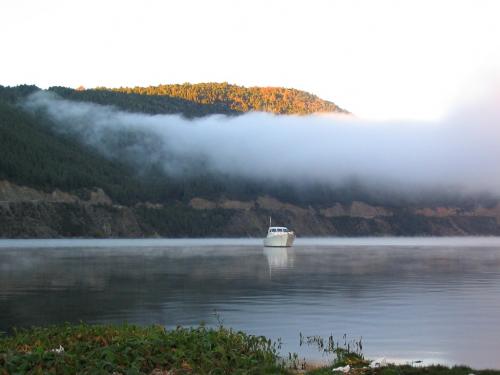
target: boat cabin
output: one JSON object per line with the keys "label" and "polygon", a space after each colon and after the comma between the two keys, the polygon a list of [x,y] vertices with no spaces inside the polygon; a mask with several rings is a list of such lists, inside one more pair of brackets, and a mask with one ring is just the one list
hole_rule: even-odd
{"label": "boat cabin", "polygon": [[268,233],[273,233],[282,232],[286,233],[290,231],[285,227],[269,227]]}

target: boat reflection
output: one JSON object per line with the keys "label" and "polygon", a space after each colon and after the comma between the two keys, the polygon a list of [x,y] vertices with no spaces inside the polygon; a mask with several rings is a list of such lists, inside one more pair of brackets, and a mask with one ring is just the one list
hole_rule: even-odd
{"label": "boat reflection", "polygon": [[268,247],[264,247],[263,252],[267,260],[269,269],[269,273],[270,279],[273,271],[289,269],[294,267],[295,257],[294,251],[292,249],[275,247],[276,248]]}

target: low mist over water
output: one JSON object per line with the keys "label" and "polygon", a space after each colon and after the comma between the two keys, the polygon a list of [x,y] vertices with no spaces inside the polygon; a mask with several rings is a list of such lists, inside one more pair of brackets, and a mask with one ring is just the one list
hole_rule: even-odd
{"label": "low mist over water", "polygon": [[500,331],[500,241],[495,238],[437,239],[299,239],[295,248],[263,248],[258,240],[120,240],[0,241],[0,330],[8,331],[15,326],[43,325],[68,321],[163,324],[170,328],[178,325],[217,324],[221,318],[226,326],[283,340],[283,353],[291,351],[309,359],[325,360],[315,349],[299,347],[299,334],[341,337],[345,333],[349,338],[356,339],[362,336],[366,355],[404,361],[423,360],[427,362],[464,363],[476,367],[500,367],[496,347]]}

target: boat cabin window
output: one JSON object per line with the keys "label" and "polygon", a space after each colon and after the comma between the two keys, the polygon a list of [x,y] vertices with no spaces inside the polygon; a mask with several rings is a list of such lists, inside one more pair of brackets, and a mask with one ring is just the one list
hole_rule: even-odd
{"label": "boat cabin window", "polygon": [[271,227],[273,228],[269,228],[269,232],[289,232],[289,230],[285,227]]}

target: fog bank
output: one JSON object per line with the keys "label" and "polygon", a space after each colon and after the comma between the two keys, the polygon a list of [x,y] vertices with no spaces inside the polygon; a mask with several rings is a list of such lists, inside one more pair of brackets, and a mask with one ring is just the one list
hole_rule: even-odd
{"label": "fog bank", "polygon": [[403,121],[372,122],[345,116],[321,115],[299,116],[281,116],[264,113],[250,113],[234,117],[219,115],[189,120],[177,115],[152,115],[120,111],[112,107],[61,99],[51,92],[41,91],[30,96],[22,105],[31,112],[42,111],[57,125],[57,131],[78,136],[83,142],[96,148],[110,158],[127,159],[139,167],[152,163],[159,163],[169,174],[195,173],[200,170],[224,173],[235,176],[301,183],[317,182],[338,185],[354,179],[369,186],[404,190],[447,188],[476,192],[486,191],[500,195],[500,113],[498,96],[494,95],[472,105],[459,108],[442,121],[431,123]]}

